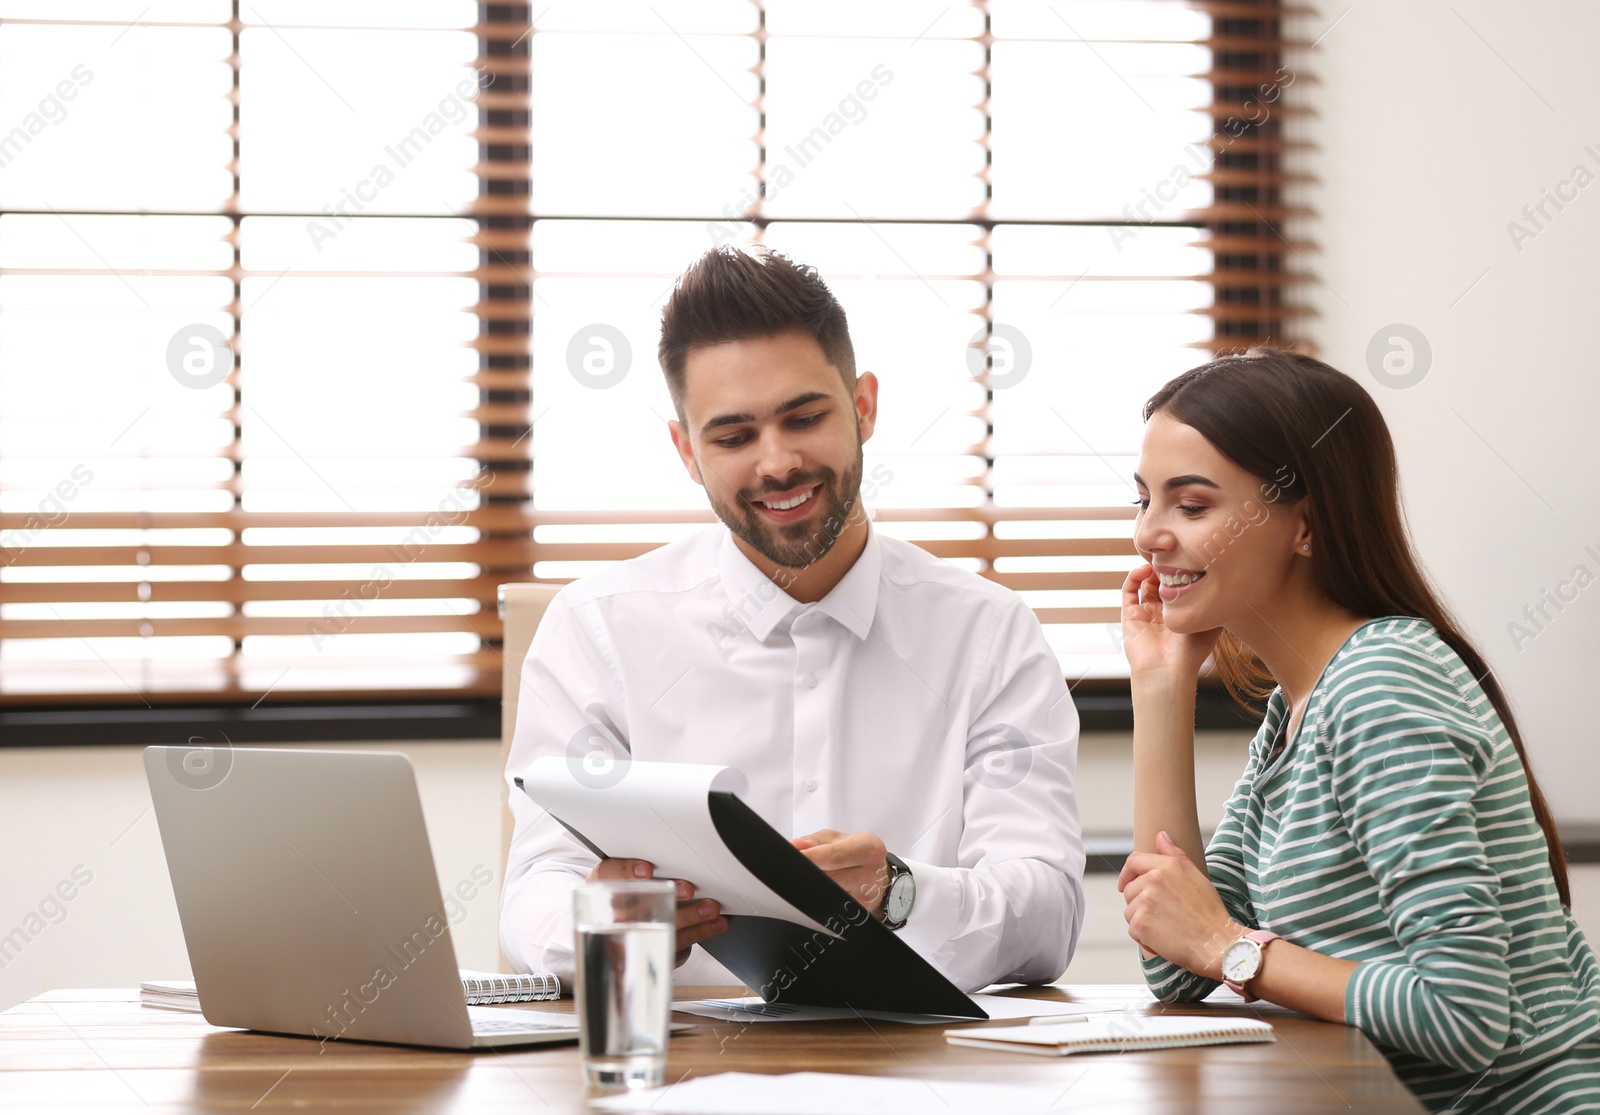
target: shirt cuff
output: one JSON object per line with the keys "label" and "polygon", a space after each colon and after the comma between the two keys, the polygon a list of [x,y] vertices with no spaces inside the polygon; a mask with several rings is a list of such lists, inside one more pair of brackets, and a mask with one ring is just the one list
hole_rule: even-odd
{"label": "shirt cuff", "polygon": [[1365,1005],[1372,998],[1372,985],[1386,977],[1393,978],[1395,971],[1405,966],[1391,963],[1375,961],[1365,961],[1357,965],[1348,978],[1345,995],[1345,1021],[1348,1026],[1361,1030],[1371,1036],[1379,1036],[1374,1027],[1374,1020]]}
{"label": "shirt cuff", "polygon": [[1148,989],[1160,1000],[1166,1002],[1198,1000],[1210,994],[1220,984],[1205,977],[1200,976],[1164,958],[1158,954],[1146,960],[1136,941],[1134,945]]}
{"label": "shirt cuff", "polygon": [[[958,936],[964,922],[962,870],[903,859],[915,882],[915,898],[910,916],[898,933],[903,940],[926,959],[933,961],[939,948],[949,944]],[[942,972],[945,966],[936,964]]]}
{"label": "shirt cuff", "polygon": [[1144,973],[1148,976],[1163,977],[1178,967],[1158,954],[1154,954],[1147,958],[1143,954],[1143,949],[1134,941],[1134,947],[1137,953],[1140,965]]}

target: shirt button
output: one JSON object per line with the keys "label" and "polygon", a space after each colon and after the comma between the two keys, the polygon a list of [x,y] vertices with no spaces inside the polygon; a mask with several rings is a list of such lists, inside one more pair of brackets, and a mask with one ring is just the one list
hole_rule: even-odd
{"label": "shirt button", "polygon": [[818,783],[813,779],[807,779],[804,783],[804,788],[809,792],[815,792],[818,787]]}
{"label": "shirt button", "polygon": [[818,683],[818,679],[814,673],[809,673],[804,676],[803,681],[808,688],[815,688]]}

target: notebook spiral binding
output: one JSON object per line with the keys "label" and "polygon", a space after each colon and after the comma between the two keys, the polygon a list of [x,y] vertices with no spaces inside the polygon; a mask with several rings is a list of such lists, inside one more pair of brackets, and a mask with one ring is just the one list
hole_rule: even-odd
{"label": "notebook spiral binding", "polygon": [[493,978],[463,978],[463,987],[468,1005],[483,1005],[556,999],[561,995],[558,977],[547,973],[510,975]]}

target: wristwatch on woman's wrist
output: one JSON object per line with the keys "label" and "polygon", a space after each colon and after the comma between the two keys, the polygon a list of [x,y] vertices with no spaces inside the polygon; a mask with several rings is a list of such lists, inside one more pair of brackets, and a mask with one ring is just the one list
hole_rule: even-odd
{"label": "wristwatch on woman's wrist", "polygon": [[1248,932],[1227,946],[1222,956],[1221,970],[1226,986],[1249,1003],[1259,998],[1248,990],[1249,982],[1260,973],[1265,945],[1280,937],[1276,933],[1259,929]]}

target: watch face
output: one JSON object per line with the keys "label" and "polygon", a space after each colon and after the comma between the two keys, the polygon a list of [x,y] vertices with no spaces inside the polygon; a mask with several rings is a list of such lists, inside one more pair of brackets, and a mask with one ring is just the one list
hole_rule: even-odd
{"label": "watch face", "polygon": [[897,923],[903,921],[908,915],[914,900],[914,883],[910,876],[902,875],[896,879],[890,888],[885,905],[886,920]]}
{"label": "watch face", "polygon": [[1224,953],[1221,967],[1225,978],[1241,984],[1254,977],[1259,969],[1261,952],[1260,947],[1256,942],[1241,938],[1228,946]]}

